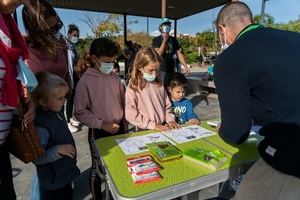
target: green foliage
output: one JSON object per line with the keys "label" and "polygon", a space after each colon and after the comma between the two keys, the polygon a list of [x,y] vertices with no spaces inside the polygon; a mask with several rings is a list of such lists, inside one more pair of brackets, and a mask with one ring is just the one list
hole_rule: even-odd
{"label": "green foliage", "polygon": [[276,28],[284,30],[292,31],[296,32],[300,32],[300,17],[299,15],[298,19],[290,21],[289,22],[285,24],[283,23],[275,24],[274,28]]}
{"label": "green foliage", "polygon": [[198,53],[196,52],[189,52],[191,53],[186,53],[185,55],[188,63],[196,63],[198,59]]}
{"label": "green foliage", "polygon": [[[264,14],[264,19],[262,24],[266,25],[267,26],[273,26],[275,21],[274,18],[273,16],[272,18],[272,16],[268,14]],[[261,15],[255,15],[253,19],[255,23],[260,23],[261,21]]]}

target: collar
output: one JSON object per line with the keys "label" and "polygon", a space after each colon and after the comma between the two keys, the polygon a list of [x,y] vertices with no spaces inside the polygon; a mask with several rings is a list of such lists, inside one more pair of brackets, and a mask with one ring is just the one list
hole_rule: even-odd
{"label": "collar", "polygon": [[237,40],[243,35],[247,32],[254,30],[254,29],[263,28],[264,26],[260,24],[249,24],[251,25],[246,26],[237,36],[235,40],[235,41]]}

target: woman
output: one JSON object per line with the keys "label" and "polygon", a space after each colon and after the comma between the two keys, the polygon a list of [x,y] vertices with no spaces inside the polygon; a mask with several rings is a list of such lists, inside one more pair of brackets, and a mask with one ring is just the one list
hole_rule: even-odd
{"label": "woman", "polygon": [[[16,81],[17,61],[19,57],[26,59],[29,55],[28,50],[24,40],[20,33],[16,24],[11,15],[11,14],[15,12],[17,7],[24,3],[26,7],[29,7],[31,3],[37,2],[33,0],[20,0],[1,0],[0,3],[0,79],[1,77],[0,85],[1,89],[0,94],[0,119],[1,117],[0,126],[0,197],[4,200],[12,200],[16,199],[16,195],[14,189],[12,175],[12,170],[11,163],[8,151],[7,138],[10,131],[13,110],[18,106],[20,97],[25,97],[17,90],[22,87],[20,82]],[[24,116],[26,122],[32,121],[34,117],[34,107],[32,103],[25,99],[29,104],[29,108],[27,112]]]}
{"label": "woman", "polygon": [[26,40],[29,47],[30,56],[27,62],[29,66],[34,73],[41,71],[46,71],[57,75],[67,81],[67,82],[70,87],[70,77],[68,71],[67,46],[65,41],[60,32],[61,27],[62,28],[63,24],[53,7],[45,0],[40,0],[38,5],[31,9],[24,7],[22,12],[24,24],[27,33]]}

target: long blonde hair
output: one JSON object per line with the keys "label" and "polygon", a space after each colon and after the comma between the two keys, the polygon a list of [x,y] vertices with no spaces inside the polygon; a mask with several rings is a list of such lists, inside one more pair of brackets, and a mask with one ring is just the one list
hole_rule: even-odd
{"label": "long blonde hair", "polygon": [[[141,49],[140,49],[136,55],[130,75],[128,87],[134,90],[135,91],[140,91],[144,89],[148,83],[143,77],[143,73],[142,75],[140,68],[141,69],[148,65],[152,63],[157,63],[158,67],[160,66],[160,63],[162,63],[162,59],[154,49],[149,47],[145,47]],[[160,84],[161,86],[161,80],[160,82],[158,70],[157,68],[157,76],[154,82],[152,83]]]}

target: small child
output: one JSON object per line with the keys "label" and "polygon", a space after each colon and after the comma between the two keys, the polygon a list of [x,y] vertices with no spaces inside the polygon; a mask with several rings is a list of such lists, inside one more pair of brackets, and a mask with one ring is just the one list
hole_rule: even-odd
{"label": "small child", "polygon": [[89,54],[85,54],[82,58],[80,58],[76,66],[77,67],[77,71],[81,76],[76,88],[74,114],[78,120],[89,127],[90,131],[94,129],[94,135],[95,139],[103,137],[111,136],[115,134],[121,134],[127,131],[127,125],[124,119],[125,96],[124,87],[118,77],[112,72],[114,67],[114,62],[118,56],[120,51],[120,48],[118,44],[106,38],[96,38],[91,44]]}
{"label": "small child", "polygon": [[169,92],[173,107],[173,111],[175,114],[177,123],[183,124],[185,123],[196,124],[200,124],[196,114],[193,111],[193,106],[189,99],[185,98],[185,92],[187,85],[187,80],[184,75],[178,72],[172,73],[172,77],[168,86],[168,92]]}
{"label": "small child", "polygon": [[126,101],[125,108],[125,116],[128,122],[132,124],[140,129],[156,129],[166,131],[171,129],[180,128],[180,125],[175,122],[175,118],[171,110],[171,103],[165,90],[164,87],[158,77],[158,69],[161,59],[155,50],[151,48],[148,47],[140,49],[135,58],[129,81],[129,84],[125,96]]}
{"label": "small child", "polygon": [[46,72],[38,72],[36,76],[39,84],[32,94],[33,100],[37,108],[36,112],[35,121],[36,129],[41,143],[45,150],[46,153],[33,162],[36,166],[40,187],[40,200],[61,199],[65,199],[72,200],[73,191],[71,183],[74,179],[80,175],[80,171],[76,165],[76,149],[74,140],[63,117],[59,115],[60,112],[64,105],[66,98],[65,96],[68,91],[68,85],[63,79],[56,75]]}

